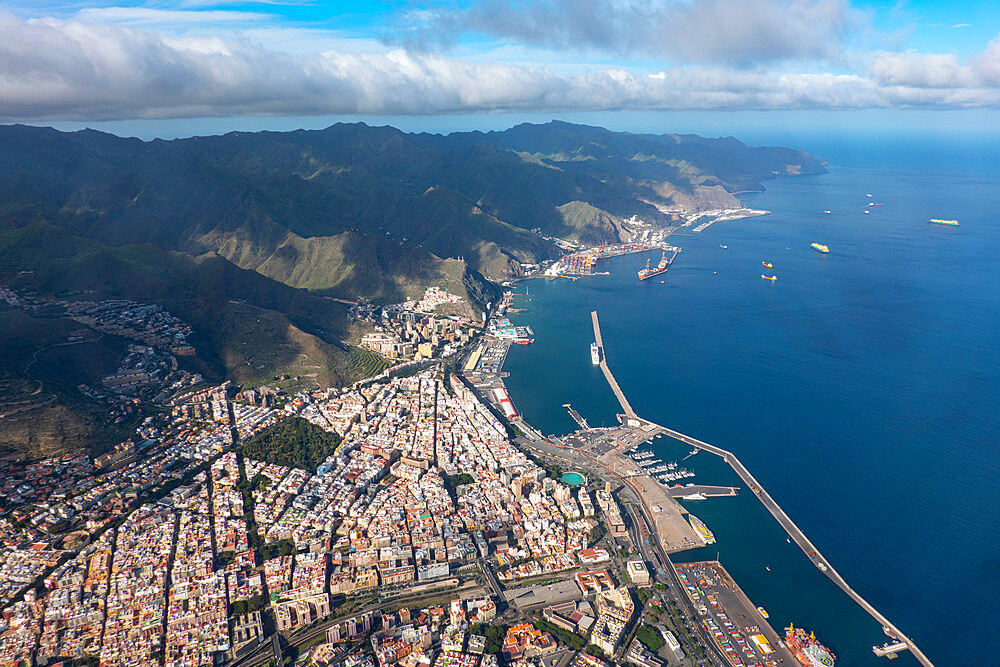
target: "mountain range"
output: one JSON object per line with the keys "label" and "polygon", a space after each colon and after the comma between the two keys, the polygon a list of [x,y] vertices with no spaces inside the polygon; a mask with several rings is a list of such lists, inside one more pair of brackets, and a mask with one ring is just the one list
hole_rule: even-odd
{"label": "mountain range", "polygon": [[621,241],[627,234],[622,222],[632,217],[663,227],[694,211],[738,206],[737,193],[762,189],[762,182],[775,176],[823,172],[824,163],[806,153],[786,148],[752,148],[733,138],[708,139],[692,135],[633,134],[555,121],[544,125],[523,124],[498,133],[408,134],[393,128],[344,123],[313,131],[234,133],[217,136],[145,141],[88,130],[72,132],[22,125],[0,126],[0,284],[50,295],[80,294],[87,298],[120,297],[159,303],[200,330],[201,349],[220,374],[247,380],[231,348],[250,307],[282,324],[275,329],[284,344],[306,339],[331,382],[351,380],[344,307],[323,297],[399,302],[435,285],[465,298],[467,315],[475,315],[499,295],[498,282],[523,275],[522,267],[562,255],[555,239],[589,245]]}

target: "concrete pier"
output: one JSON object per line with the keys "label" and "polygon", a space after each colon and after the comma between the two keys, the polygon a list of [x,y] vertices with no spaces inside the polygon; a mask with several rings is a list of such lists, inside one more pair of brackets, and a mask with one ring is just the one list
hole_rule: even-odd
{"label": "concrete pier", "polygon": [[677,498],[681,498],[688,495],[699,493],[707,498],[714,497],[729,497],[738,495],[739,487],[723,486],[695,485],[690,486],[685,486],[669,487],[668,492],[671,497]]}
{"label": "concrete pier", "polygon": [[589,424],[584,417],[569,404],[564,404],[563,407],[567,408],[568,411],[571,417],[581,428],[586,430],[590,428]]}
{"label": "concrete pier", "polygon": [[675,439],[721,457],[745,483],[791,538],[806,554],[817,567],[822,572],[863,609],[898,638],[901,651],[905,646],[924,667],[934,667],[932,663],[913,642],[872,605],[856,592],[825,558],[733,453],[684,434],[639,418],[635,415],[606,364],[603,352],[604,348],[600,334],[597,312],[591,311],[596,341],[601,349],[601,366],[613,391],[630,419],[640,421]]}

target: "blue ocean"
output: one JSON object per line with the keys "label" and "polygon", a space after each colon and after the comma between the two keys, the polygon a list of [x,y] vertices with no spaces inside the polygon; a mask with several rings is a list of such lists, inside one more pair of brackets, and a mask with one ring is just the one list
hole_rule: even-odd
{"label": "blue ocean", "polygon": [[[590,356],[590,310],[599,311],[608,362],[638,414],[736,453],[844,577],[863,596],[905,631],[937,665],[1000,665],[994,644],[1000,624],[1000,369],[1000,154],[995,143],[959,138],[848,136],[797,136],[795,140],[746,142],[797,147],[829,161],[829,174],[768,180],[765,192],[739,195],[747,206],[773,211],[764,217],[717,223],[697,235],[686,229],[671,239],[684,249],[666,275],[639,284],[635,274],[655,252],[602,261],[599,269],[612,274],[573,281],[531,280],[517,284],[517,322],[533,326],[536,344],[512,348],[506,367],[511,397],[528,421],[546,433],[563,434],[576,428],[561,404],[570,403],[595,425],[614,423],[618,405]],[[737,498],[714,498],[688,505],[717,534],[715,546],[678,555],[679,560],[720,559],[778,630],[791,622],[811,630],[847,665],[883,665],[870,648],[887,641],[881,627],[821,574],[748,492]],[[742,484],[724,463],[703,451],[683,462],[706,484]],[[665,438],[652,444],[662,459],[681,460],[690,449]],[[928,218],[959,219],[958,228],[928,224]],[[830,247],[824,256],[809,247],[814,241]],[[905,653],[895,664],[917,664]]]}

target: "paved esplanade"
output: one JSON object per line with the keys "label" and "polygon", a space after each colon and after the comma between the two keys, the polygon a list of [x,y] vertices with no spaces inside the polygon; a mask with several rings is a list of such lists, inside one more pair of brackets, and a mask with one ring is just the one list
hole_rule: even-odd
{"label": "paved esplanade", "polygon": [[[848,585],[846,581],[829,563],[733,453],[668,428],[643,420],[665,434],[684,443],[707,451],[723,458],[749,487],[765,507],[777,520],[781,526],[822,572],[869,614],[892,632],[910,651],[919,662],[927,667],[933,667],[933,663],[919,649],[914,643],[883,615]],[[605,364],[596,310],[591,312],[596,338],[602,353],[601,364],[609,383],[629,417],[638,419]]]}

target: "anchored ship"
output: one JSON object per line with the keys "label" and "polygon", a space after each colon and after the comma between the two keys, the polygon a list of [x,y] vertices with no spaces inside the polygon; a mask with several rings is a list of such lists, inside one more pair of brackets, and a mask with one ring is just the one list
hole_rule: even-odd
{"label": "anchored ship", "polygon": [[764,274],[761,274],[761,278],[764,279],[772,281],[772,282],[777,280],[777,276],[768,276]]}
{"label": "anchored ship", "polygon": [[836,657],[832,652],[816,640],[814,633],[808,632],[801,628],[796,628],[790,624],[786,629],[785,640],[786,644],[793,654],[804,667],[833,667]]}
{"label": "anchored ship", "polygon": [[595,341],[593,342],[590,349],[591,353],[592,365],[600,365],[600,349]]}
{"label": "anchored ship", "polygon": [[811,247],[817,251],[824,254],[829,253],[829,247],[823,244],[817,243],[811,243]]}
{"label": "anchored ship", "polygon": [[957,226],[959,225],[958,221],[953,219],[949,220],[943,219],[930,219],[928,222],[936,224],[953,226]]}

